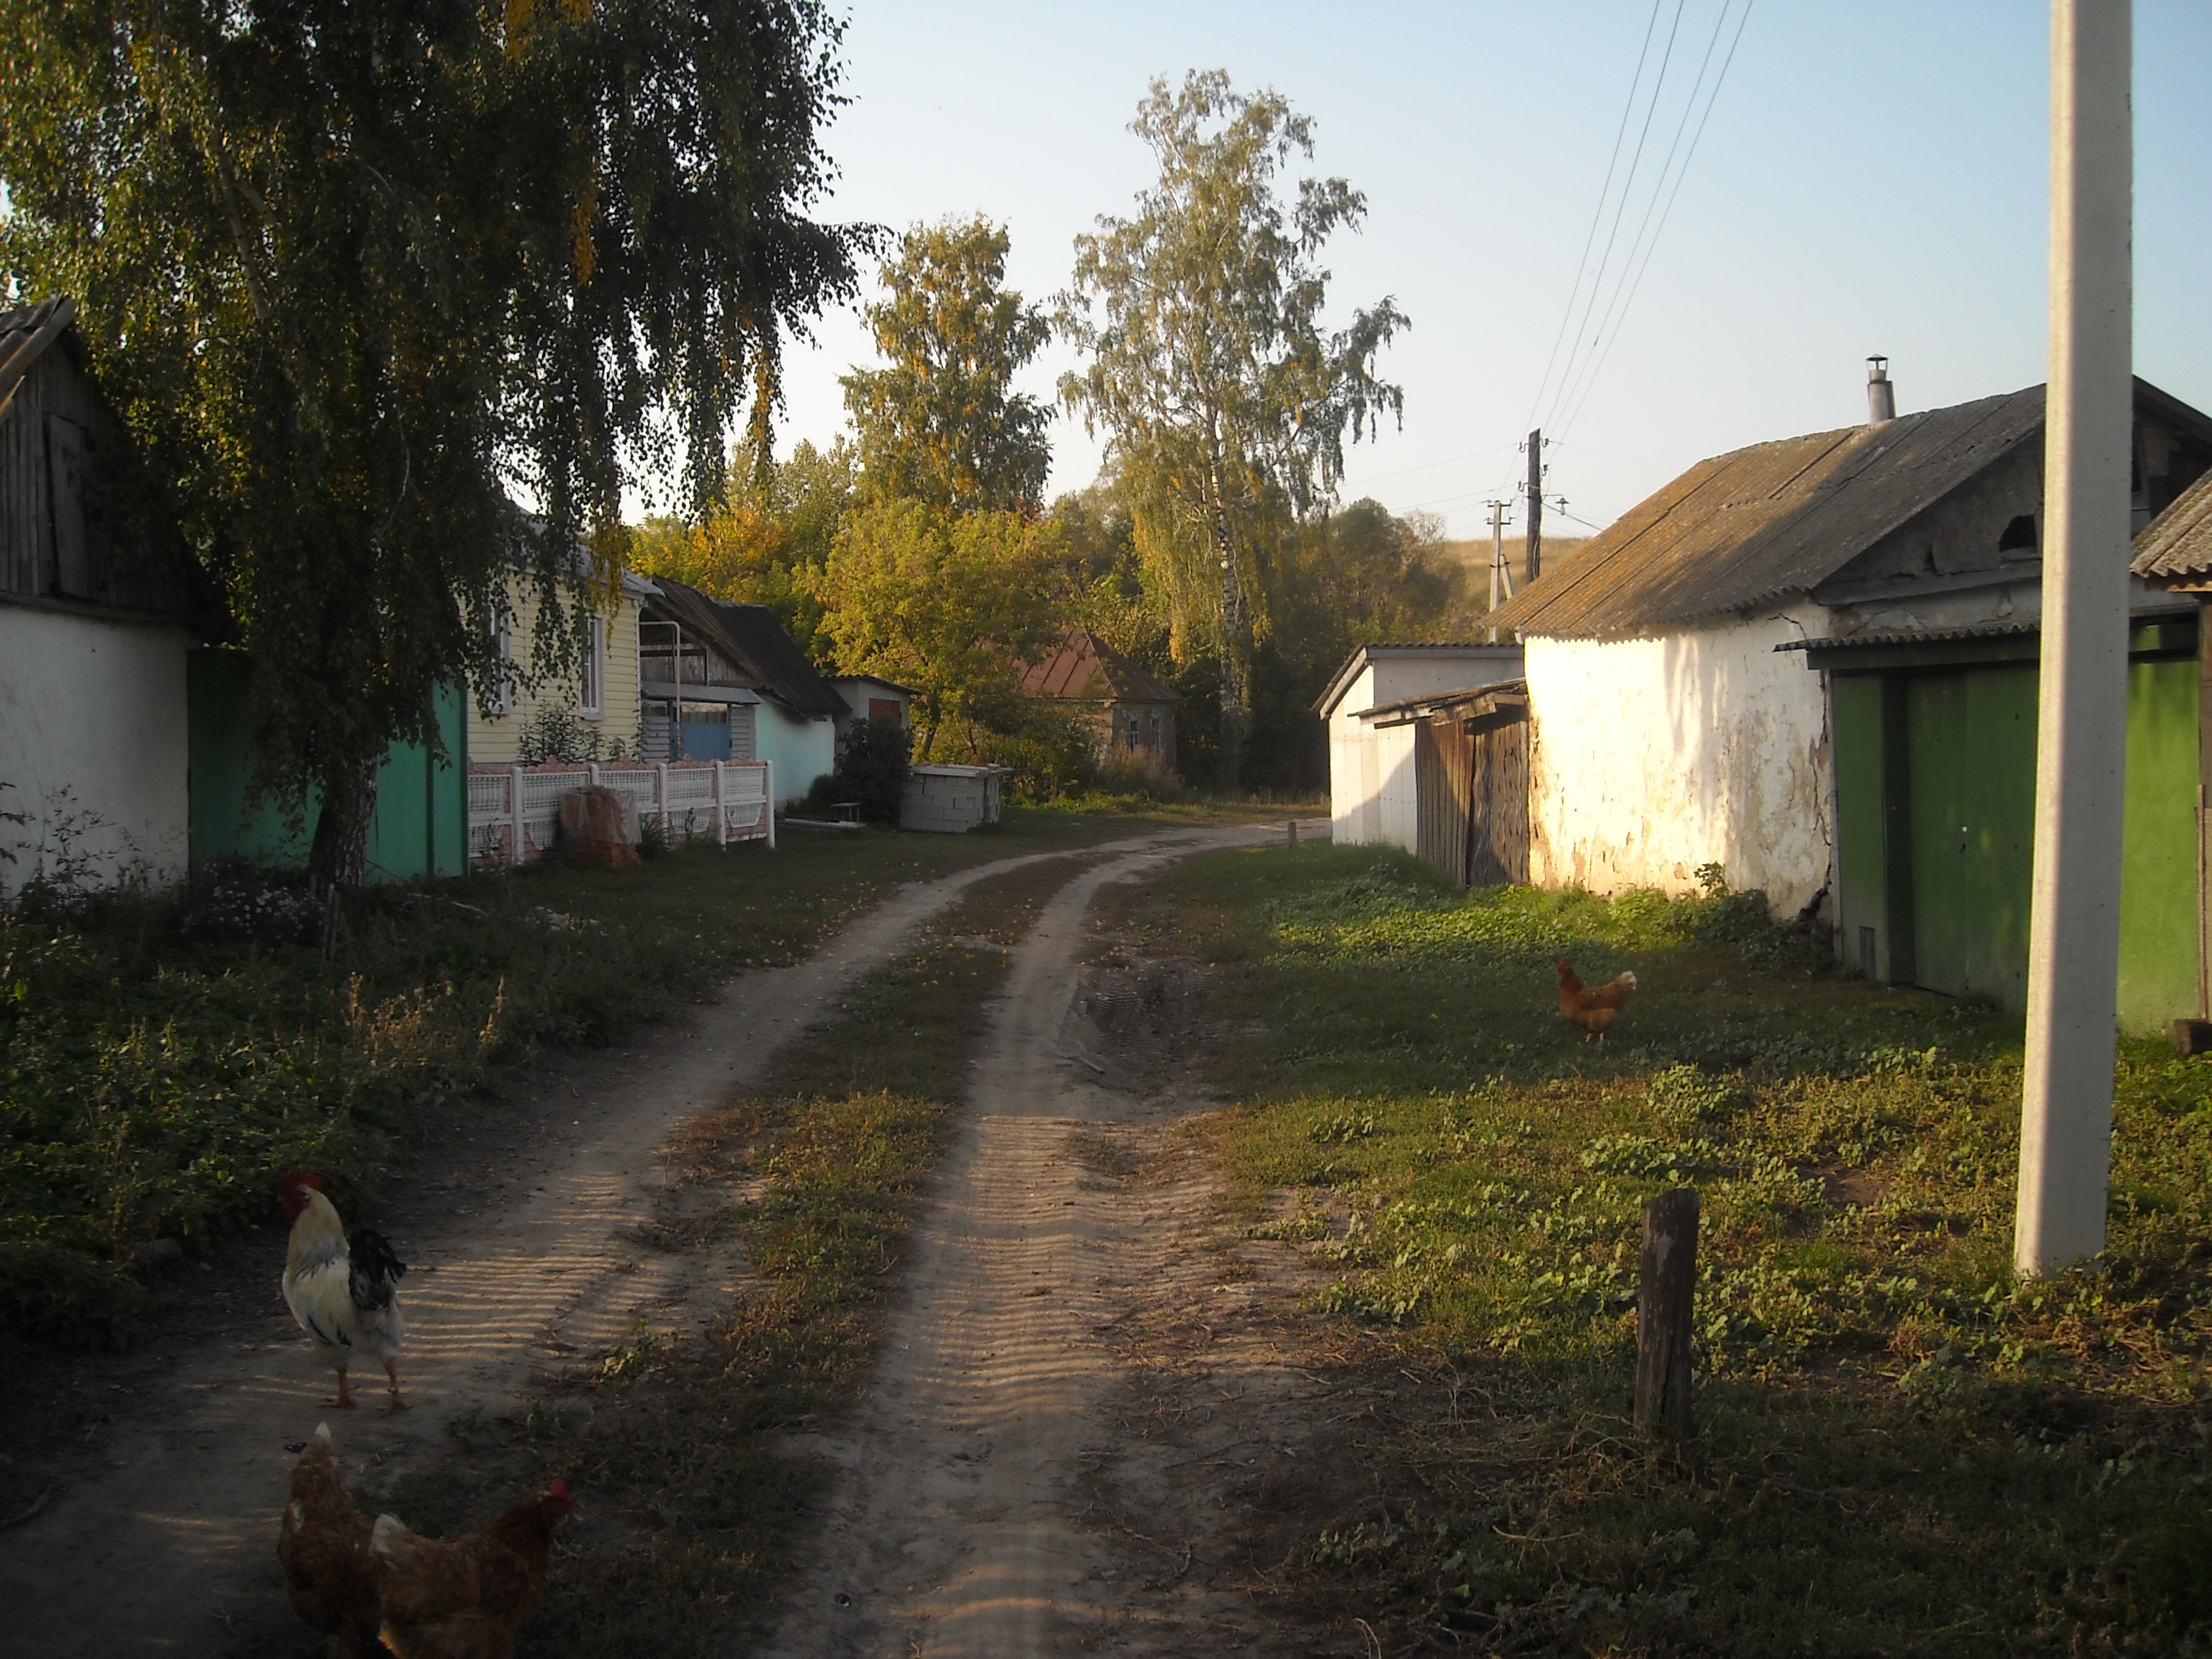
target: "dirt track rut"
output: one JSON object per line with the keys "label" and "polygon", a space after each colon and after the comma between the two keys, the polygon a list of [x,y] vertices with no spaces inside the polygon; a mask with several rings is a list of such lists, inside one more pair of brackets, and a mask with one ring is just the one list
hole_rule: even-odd
{"label": "dirt track rut", "polygon": [[[403,1255],[423,1269],[404,1283],[410,1327],[406,1376],[416,1408],[398,1417],[332,1413],[317,1403],[329,1382],[289,1322],[270,1267],[268,1305],[217,1340],[177,1352],[129,1407],[94,1464],[68,1469],[58,1496],[35,1519],[0,1536],[0,1605],[9,1608],[5,1650],[20,1657],[297,1651],[302,1634],[285,1604],[272,1547],[292,1459],[285,1449],[330,1419],[351,1463],[375,1465],[381,1483],[447,1452],[450,1425],[515,1408],[563,1356],[604,1348],[627,1334],[641,1312],[694,1294],[711,1304],[720,1285],[669,1286],[624,1237],[648,1217],[662,1180],[659,1151],[674,1128],[761,1075],[777,1045],[834,1009],[839,994],[890,958],[972,884],[1066,853],[1004,860],[902,890],[798,965],[743,976],[681,1036],[553,1069],[550,1085],[574,1098],[543,1106],[544,1128],[519,1166],[450,1181],[385,1219]],[[1027,1425],[991,1405],[992,1440],[1007,1459],[1051,1462],[1066,1408],[1062,1310],[1020,1296],[979,1310],[969,1340],[988,1330],[1000,1369],[1035,1369],[1042,1418]],[[1023,1102],[1052,1103],[1048,1030],[1008,1028],[1009,1057],[984,1066],[979,1121],[993,1127],[963,1140],[963,1168],[1019,1170],[1049,1187],[1040,1118],[1025,1117]],[[1008,1507],[1003,1547],[981,1552],[1008,1580],[966,1585],[936,1620],[947,1631],[994,1597],[1024,1605],[1070,1566],[1064,1539]],[[975,1227],[1014,1250],[987,1286],[960,1291],[940,1281],[932,1295],[1015,1294],[1008,1273],[1057,1277],[1074,1242],[1037,1194],[1026,1209],[977,1212]],[[1017,979],[1039,971],[1066,985],[1085,902],[1105,874],[1093,871],[1054,901],[1018,963]],[[1264,837],[1265,830],[1180,830],[1077,852],[1128,855],[1112,866]],[[1026,994],[1009,1005],[1009,1019],[1047,1019],[1046,1004]]]}

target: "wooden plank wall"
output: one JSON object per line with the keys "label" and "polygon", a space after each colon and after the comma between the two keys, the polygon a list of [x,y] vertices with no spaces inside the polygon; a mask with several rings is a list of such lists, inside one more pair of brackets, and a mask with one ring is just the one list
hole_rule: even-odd
{"label": "wooden plank wall", "polygon": [[1448,878],[1463,885],[1525,884],[1528,869],[1528,725],[1524,710],[1513,710],[1468,721],[1444,715],[1419,722],[1415,728],[1417,855]]}

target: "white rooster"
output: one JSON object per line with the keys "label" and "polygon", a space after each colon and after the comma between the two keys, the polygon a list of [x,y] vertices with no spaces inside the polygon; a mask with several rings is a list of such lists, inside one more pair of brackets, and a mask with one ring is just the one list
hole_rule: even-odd
{"label": "white rooster", "polygon": [[358,1229],[349,1238],[336,1208],[320,1191],[324,1178],[309,1170],[295,1170],[283,1177],[278,1188],[290,1231],[283,1289],[295,1318],[337,1369],[337,1393],[325,1404],[349,1408],[354,1406],[347,1373],[357,1352],[381,1364],[390,1378],[389,1401],[380,1410],[387,1413],[404,1408],[397,1362],[406,1327],[395,1285],[406,1269],[382,1235],[367,1228]]}

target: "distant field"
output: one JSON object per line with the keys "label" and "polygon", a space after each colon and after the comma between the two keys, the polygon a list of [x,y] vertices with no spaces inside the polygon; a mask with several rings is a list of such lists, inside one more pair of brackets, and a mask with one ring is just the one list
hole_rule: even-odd
{"label": "distant field", "polygon": [[[1445,555],[1462,562],[1476,580],[1480,595],[1486,597],[1486,574],[1493,546],[1489,538],[1444,541],[1438,545]],[[1546,562],[1553,562],[1580,549],[1589,539],[1586,537],[1565,538],[1546,535],[1542,545]],[[1504,546],[1517,591],[1525,577],[1525,545],[1522,537],[1507,536]]]}

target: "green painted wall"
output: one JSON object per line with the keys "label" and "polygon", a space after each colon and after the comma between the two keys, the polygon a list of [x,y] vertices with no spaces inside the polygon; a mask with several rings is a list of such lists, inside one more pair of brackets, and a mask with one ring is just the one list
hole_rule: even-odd
{"label": "green painted wall", "polygon": [[1906,682],[1906,738],[1915,982],[1959,995],[1978,995],[2016,1010],[2025,1010],[2035,788],[2037,671],[2031,667],[2004,667],[1913,677]]}
{"label": "green painted wall", "polygon": [[[1831,680],[1837,777],[1839,945],[1846,965],[1862,966],[1861,929],[1874,929],[1878,977],[1903,979],[1954,994],[1979,994],[2024,1012],[2033,860],[2037,674],[2033,663],[1991,663],[1961,671],[1838,674]],[[2118,1015],[2126,1030],[2153,1033],[2197,1008],[2198,670],[2193,658],[2138,656],[2130,663]],[[1907,833],[1887,847],[1882,829],[1893,805],[1900,805]],[[1900,703],[1904,718],[1884,726],[1883,697]],[[1901,955],[1910,972],[1893,971]]]}
{"label": "green painted wall", "polygon": [[1890,980],[1884,872],[1881,714],[1882,682],[1875,675],[1837,678],[1832,683],[1833,752],[1837,774],[1839,943],[1844,964],[1877,980]]}
{"label": "green painted wall", "polygon": [[[239,858],[288,868],[304,863],[315,805],[311,795],[301,830],[289,832],[274,805],[252,799],[252,749],[247,706],[248,664],[240,653],[199,650],[188,657],[190,856],[195,867],[210,859]],[[465,708],[459,692],[447,689],[438,695],[436,712],[451,759],[440,764],[422,744],[394,745],[380,771],[378,797],[367,846],[368,872],[372,881],[399,881],[432,875],[457,875],[466,869]]]}
{"label": "green painted wall", "polygon": [[2125,793],[2124,856],[2118,996],[2121,1023],[2130,1030],[2154,1031],[2197,1010],[2198,667],[2193,659],[2136,660],[2130,665]]}

